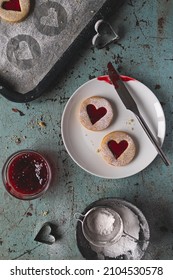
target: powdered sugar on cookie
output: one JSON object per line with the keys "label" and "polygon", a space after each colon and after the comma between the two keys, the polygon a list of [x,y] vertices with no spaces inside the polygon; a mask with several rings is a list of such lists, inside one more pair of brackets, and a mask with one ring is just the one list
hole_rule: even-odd
{"label": "powdered sugar on cookie", "polygon": [[103,139],[101,143],[101,154],[106,162],[109,164],[116,166],[124,166],[131,162],[132,161],[134,157],[136,152],[136,148],[135,144],[133,140],[127,133],[120,131],[115,131],[106,135]]}
{"label": "powdered sugar on cookie", "polygon": [[80,107],[80,121],[82,125],[86,128],[90,130],[97,131],[103,130],[109,126],[112,120],[113,116],[113,112],[112,107],[109,101],[106,99],[102,97],[97,96],[93,96],[83,101]]}

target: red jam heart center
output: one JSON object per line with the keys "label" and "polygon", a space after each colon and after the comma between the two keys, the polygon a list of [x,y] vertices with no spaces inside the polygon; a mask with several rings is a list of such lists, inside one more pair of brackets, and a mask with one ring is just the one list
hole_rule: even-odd
{"label": "red jam heart center", "polygon": [[125,140],[123,140],[118,143],[116,142],[117,141],[111,140],[108,142],[108,146],[110,150],[116,159],[118,159],[125,150],[126,150],[128,146],[128,142]]}
{"label": "red jam heart center", "polygon": [[89,104],[88,106],[87,104],[87,112],[91,122],[93,125],[103,117],[107,112],[106,108],[102,107],[101,107],[97,109],[96,108],[93,104]]}
{"label": "red jam heart center", "polygon": [[21,9],[20,5],[19,0],[9,0],[11,1],[6,2],[8,1],[4,1],[2,4],[2,8],[6,10],[21,11]]}

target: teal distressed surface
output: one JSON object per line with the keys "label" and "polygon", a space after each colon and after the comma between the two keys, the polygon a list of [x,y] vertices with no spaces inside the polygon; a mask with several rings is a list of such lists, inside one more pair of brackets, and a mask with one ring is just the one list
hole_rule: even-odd
{"label": "teal distressed surface", "polygon": [[[31,148],[42,152],[49,160],[52,166],[54,175],[52,185],[45,195],[33,201],[20,201],[8,195],[0,179],[0,259],[83,259],[76,245],[75,234],[76,222],[74,218],[74,213],[83,211],[86,206],[95,200],[106,197],[119,197],[125,199],[139,207],[147,218],[151,232],[151,241],[143,259],[173,259],[173,171],[172,164],[168,169],[158,157],[143,171],[129,178],[114,180],[98,178],[87,173],[78,167],[68,155],[62,142],[60,125],[62,113],[65,105],[69,98],[78,87],[91,78],[106,74],[107,61],[112,61],[119,69],[122,74],[131,76],[142,82],[154,92],[163,106],[166,118],[167,132],[163,148],[172,163],[173,161],[172,148],[173,80],[173,39],[172,35],[173,17],[173,4],[172,0],[145,1],[129,0],[118,10],[110,21],[115,29],[119,25],[121,39],[115,44],[110,45],[107,49],[98,50],[92,47],[89,41],[84,48],[79,50],[77,56],[70,62],[66,72],[53,90],[47,93],[39,99],[29,104],[17,104],[0,97],[0,139],[1,155],[0,168],[11,153],[24,148]],[[54,245],[47,245],[33,241],[36,235],[46,221],[55,221],[58,225],[61,237]],[[23,116],[13,111],[14,107],[23,112]],[[39,121],[46,122],[46,127],[39,126]]]}

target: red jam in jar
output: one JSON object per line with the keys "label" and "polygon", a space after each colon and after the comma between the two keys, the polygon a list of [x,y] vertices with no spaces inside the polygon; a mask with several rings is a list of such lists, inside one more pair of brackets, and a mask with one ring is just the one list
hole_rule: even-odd
{"label": "red jam in jar", "polygon": [[5,187],[9,193],[17,198],[27,200],[36,198],[43,194],[48,189],[51,179],[51,170],[49,165],[47,161],[40,153],[30,150],[24,150],[16,153],[11,156],[6,162],[3,169],[3,174],[2,174]]}

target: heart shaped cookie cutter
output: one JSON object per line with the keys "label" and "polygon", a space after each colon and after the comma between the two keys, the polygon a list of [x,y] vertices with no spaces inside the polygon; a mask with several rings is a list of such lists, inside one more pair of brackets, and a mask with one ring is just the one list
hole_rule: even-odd
{"label": "heart shaped cookie cutter", "polygon": [[58,231],[58,226],[55,224],[51,222],[46,222],[41,228],[37,234],[34,240],[38,242],[43,243],[50,245],[54,244],[56,241],[56,240],[60,238],[59,229]]}
{"label": "heart shaped cookie cutter", "polygon": [[119,36],[108,22],[101,19],[95,23],[95,24],[94,28],[96,32],[96,33],[92,39],[92,44],[99,49],[101,49],[107,46],[112,43],[117,41],[120,37]]}

